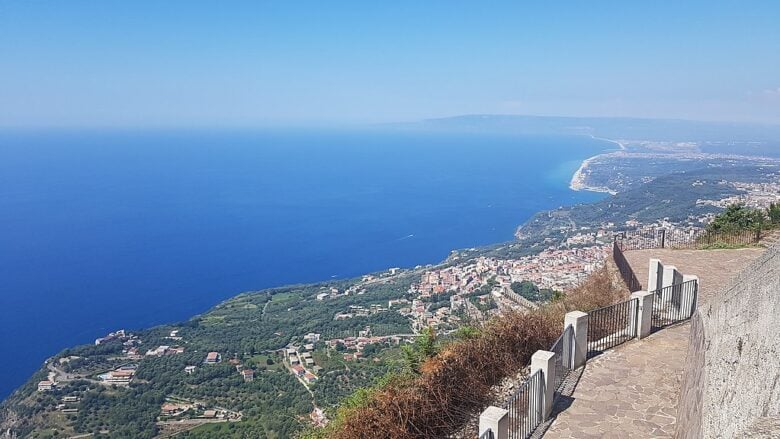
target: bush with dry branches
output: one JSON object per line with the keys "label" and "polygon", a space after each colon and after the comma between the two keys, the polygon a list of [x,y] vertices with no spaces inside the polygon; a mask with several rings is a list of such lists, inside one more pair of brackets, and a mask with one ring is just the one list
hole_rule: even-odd
{"label": "bush with dry branches", "polygon": [[379,438],[412,439],[444,437],[451,435],[485,407],[490,400],[493,388],[505,378],[527,366],[534,351],[548,348],[560,334],[564,313],[573,310],[589,310],[616,302],[626,295],[626,290],[611,270],[606,267],[594,273],[562,299],[534,311],[525,313],[512,312],[493,319],[482,327],[477,335],[445,345],[439,353],[422,364],[417,375],[391,378],[361,394],[359,403],[341,407],[336,420],[326,429],[308,433],[308,437],[329,437],[339,439],[375,439]]}

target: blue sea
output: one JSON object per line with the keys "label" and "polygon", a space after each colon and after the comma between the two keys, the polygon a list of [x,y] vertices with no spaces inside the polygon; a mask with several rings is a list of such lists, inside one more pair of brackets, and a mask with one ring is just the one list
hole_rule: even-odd
{"label": "blue sea", "polygon": [[442,261],[450,250],[511,240],[516,227],[539,210],[599,199],[604,195],[568,190],[569,180],[582,160],[615,145],[584,137],[539,137],[375,129],[371,130],[161,131],[0,131],[0,353],[0,400],[21,384],[50,356],[69,346],[88,342],[112,330],[137,328],[187,319],[240,292],[288,284],[350,277],[395,266],[405,267]]}

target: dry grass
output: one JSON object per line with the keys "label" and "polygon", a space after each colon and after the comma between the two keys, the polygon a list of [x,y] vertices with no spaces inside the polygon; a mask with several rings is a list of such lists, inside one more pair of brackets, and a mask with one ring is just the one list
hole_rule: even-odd
{"label": "dry grass", "polygon": [[412,439],[445,437],[456,431],[486,406],[491,397],[491,388],[527,365],[534,351],[548,348],[561,332],[564,313],[573,310],[589,310],[613,303],[625,297],[625,288],[610,270],[606,268],[593,274],[562,300],[530,313],[508,313],[487,323],[477,337],[452,343],[444,348],[440,353],[423,364],[420,375],[408,380],[396,380],[375,391],[361,407],[351,408],[327,433],[328,437],[339,439],[357,439],[380,438]]}

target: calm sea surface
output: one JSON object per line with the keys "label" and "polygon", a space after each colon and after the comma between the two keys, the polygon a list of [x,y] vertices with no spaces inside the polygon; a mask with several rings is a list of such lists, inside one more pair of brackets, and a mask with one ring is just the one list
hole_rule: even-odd
{"label": "calm sea surface", "polygon": [[137,328],[186,319],[241,291],[339,277],[349,277],[394,266],[410,266],[441,261],[452,249],[482,245],[511,239],[516,226],[538,210],[599,199],[602,195],[569,191],[568,182],[581,160],[615,145],[582,137],[535,137],[376,131],[242,132],[58,132],[0,132],[0,353],[0,400],[25,381],[44,359],[67,346],[92,342],[96,337],[120,328]]}

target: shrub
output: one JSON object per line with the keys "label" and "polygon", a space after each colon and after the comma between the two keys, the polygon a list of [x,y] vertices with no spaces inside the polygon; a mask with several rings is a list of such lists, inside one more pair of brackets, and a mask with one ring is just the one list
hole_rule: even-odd
{"label": "shrub", "polygon": [[339,439],[384,438],[413,439],[449,436],[481,411],[491,399],[493,388],[505,378],[514,374],[526,367],[535,351],[548,348],[561,332],[564,313],[573,310],[585,311],[610,304],[625,297],[627,292],[616,276],[605,268],[593,274],[584,282],[564,297],[540,309],[528,313],[511,312],[491,320],[481,328],[465,330],[465,336],[441,348],[439,353],[421,362],[417,374],[409,373],[384,378],[381,384],[359,392],[342,405],[336,418],[327,429],[307,432],[306,437],[329,437]]}
{"label": "shrub", "polygon": [[707,232],[712,233],[717,233],[734,232],[746,230],[753,230],[761,228],[766,222],[766,218],[764,212],[760,210],[752,209],[746,207],[742,204],[732,204],[727,207],[725,211],[717,215],[707,227]]}

